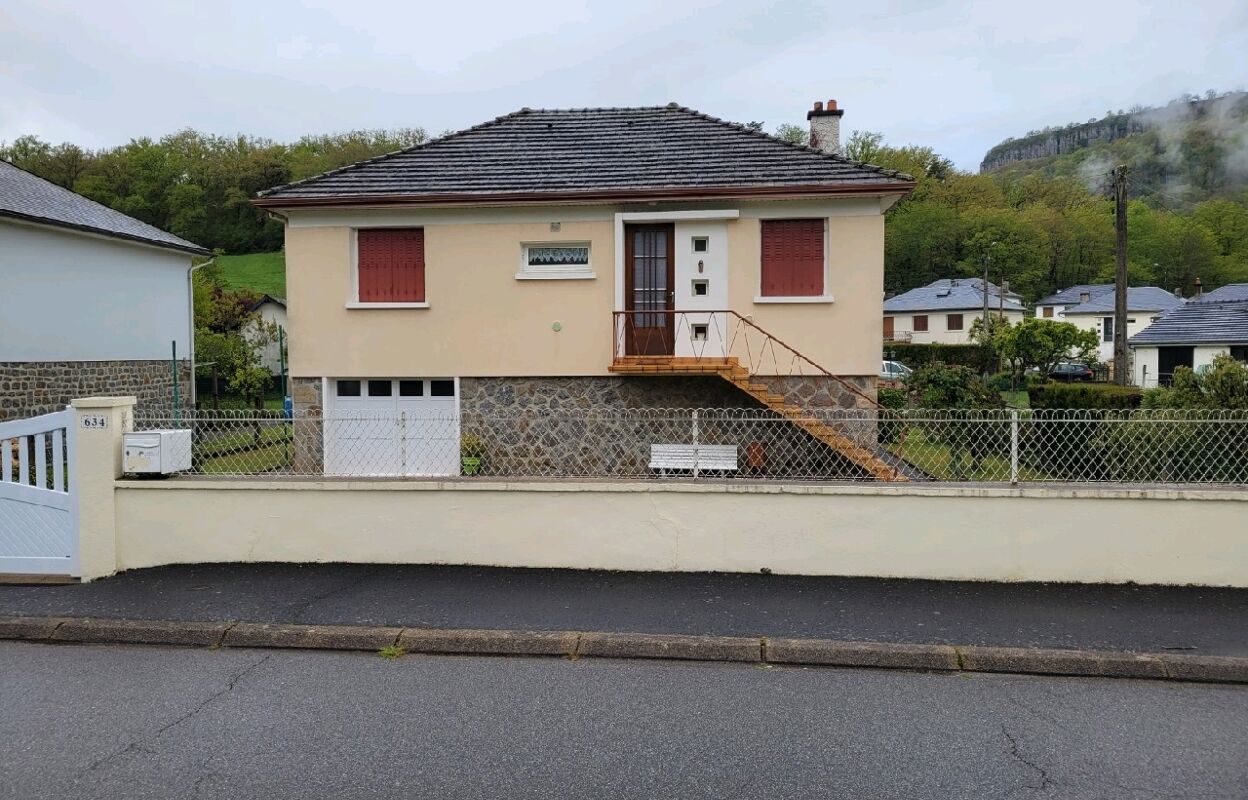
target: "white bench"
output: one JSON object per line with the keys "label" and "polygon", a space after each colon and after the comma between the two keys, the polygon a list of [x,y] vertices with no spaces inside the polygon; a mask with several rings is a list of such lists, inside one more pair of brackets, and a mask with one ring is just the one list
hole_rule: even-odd
{"label": "white bench", "polygon": [[665,473],[670,470],[691,471],[734,471],[738,470],[736,445],[651,444],[650,468]]}

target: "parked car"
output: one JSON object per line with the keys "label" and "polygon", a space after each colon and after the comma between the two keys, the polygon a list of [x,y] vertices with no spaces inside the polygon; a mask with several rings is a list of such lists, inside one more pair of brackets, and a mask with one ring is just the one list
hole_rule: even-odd
{"label": "parked car", "polygon": [[883,360],[879,376],[880,380],[895,381],[903,381],[912,373],[912,369],[908,367],[900,362],[895,361]]}
{"label": "parked car", "polygon": [[1049,373],[1049,377],[1054,380],[1070,382],[1092,380],[1094,376],[1094,371],[1085,364],[1069,362],[1063,362],[1055,366]]}

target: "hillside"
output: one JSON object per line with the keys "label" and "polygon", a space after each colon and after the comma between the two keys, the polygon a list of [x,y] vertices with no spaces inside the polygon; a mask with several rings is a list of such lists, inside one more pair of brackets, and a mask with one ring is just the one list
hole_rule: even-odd
{"label": "hillside", "polygon": [[997,174],[1008,180],[1031,175],[1078,178],[1095,191],[1102,187],[1106,173],[1116,164],[1126,163],[1131,169],[1131,196],[1170,206],[1185,206],[1216,197],[1234,197],[1248,189],[1248,92],[1235,92],[1201,98],[1185,97],[1163,106],[1115,113],[1096,120],[1037,131],[1018,139],[1008,139],[989,150],[981,164],[981,172]]}
{"label": "hillside", "polygon": [[259,294],[267,294],[274,297],[285,298],[286,283],[284,253],[279,252],[231,256],[218,256],[217,261],[221,268],[222,280],[229,289],[246,289]]}

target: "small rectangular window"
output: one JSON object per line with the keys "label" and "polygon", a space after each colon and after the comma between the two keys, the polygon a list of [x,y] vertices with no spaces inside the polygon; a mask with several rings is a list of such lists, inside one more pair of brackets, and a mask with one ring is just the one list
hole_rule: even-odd
{"label": "small rectangular window", "polygon": [[925,315],[915,315],[913,318],[913,328],[914,332],[928,332],[928,317]]}
{"label": "small rectangular window", "polygon": [[1112,342],[1114,337],[1114,317],[1105,317],[1103,320],[1103,342]]}
{"label": "small rectangular window", "polygon": [[399,380],[399,394],[403,397],[421,397],[424,393],[424,382],[421,380]]}
{"label": "small rectangular window", "polygon": [[516,277],[576,278],[593,277],[590,259],[590,245],[587,241],[578,243],[538,243],[522,245],[522,257],[521,270]]}
{"label": "small rectangular window", "polygon": [[373,397],[388,397],[392,395],[392,381],[388,380],[368,380],[368,396]]}
{"label": "small rectangular window", "polygon": [[692,294],[695,296],[707,296],[709,289],[709,284],[707,280],[699,279],[692,280]]}
{"label": "small rectangular window", "polygon": [[430,383],[430,395],[434,397],[454,397],[454,380],[432,380]]}
{"label": "small rectangular window", "polygon": [[1043,309],[1043,318],[1053,318],[1054,309],[1052,306],[1045,306]]}
{"label": "small rectangular window", "polygon": [[947,314],[947,330],[952,331],[958,331],[963,330],[963,314]]}
{"label": "small rectangular window", "polygon": [[338,380],[336,383],[336,395],[340,397],[357,397],[361,395],[361,380]]}
{"label": "small rectangular window", "polygon": [[693,252],[698,253],[704,253],[708,252],[709,245],[709,241],[708,237],[692,237],[692,244]]}
{"label": "small rectangular window", "polygon": [[692,336],[693,340],[704,341],[708,339],[708,324],[695,324],[691,326]]}

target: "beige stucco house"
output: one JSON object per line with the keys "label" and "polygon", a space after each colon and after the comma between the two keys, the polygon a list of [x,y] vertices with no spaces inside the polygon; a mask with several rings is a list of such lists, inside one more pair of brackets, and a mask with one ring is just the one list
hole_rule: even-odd
{"label": "beige stucco house", "polygon": [[525,408],[767,406],[856,406],[873,404],[878,367],[885,211],[914,186],[910,177],[838,156],[839,109],[819,103],[808,115],[819,149],[798,146],[680,106],[518,111],[443,138],[266,192],[253,202],[285,221],[290,372],[296,409],[377,409],[459,416]]}

